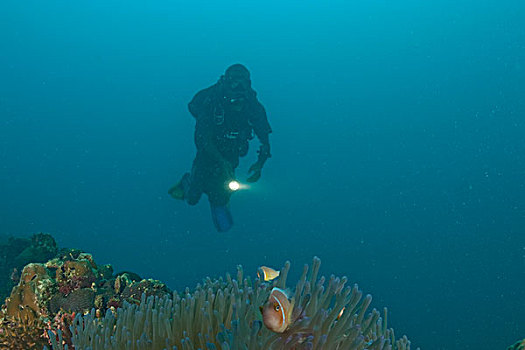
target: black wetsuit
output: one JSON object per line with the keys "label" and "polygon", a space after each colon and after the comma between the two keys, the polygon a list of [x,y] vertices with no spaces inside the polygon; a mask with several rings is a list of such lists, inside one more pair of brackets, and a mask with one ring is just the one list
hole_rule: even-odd
{"label": "black wetsuit", "polygon": [[206,142],[213,142],[220,155],[231,164],[233,170],[239,165],[239,157],[247,155],[249,142],[255,134],[267,152],[263,157],[269,157],[269,135],[272,131],[267,119],[264,107],[257,99],[255,91],[251,89],[246,93],[243,108],[239,111],[234,109],[230,100],[223,95],[221,83],[219,82],[198,92],[188,106],[190,113],[196,118],[196,123],[194,139],[197,149],[197,154],[192,167],[188,189],[185,194],[185,199],[191,206],[198,202],[203,193],[207,194],[211,205],[219,206],[226,205],[229,201],[231,193],[225,182],[229,181],[220,162],[206,151]]}

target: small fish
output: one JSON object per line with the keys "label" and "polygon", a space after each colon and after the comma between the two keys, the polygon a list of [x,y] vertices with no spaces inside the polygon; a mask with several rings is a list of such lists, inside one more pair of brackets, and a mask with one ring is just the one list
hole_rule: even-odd
{"label": "small fish", "polygon": [[340,319],[344,312],[346,307],[343,307],[340,311],[337,317],[337,321],[338,320]]}
{"label": "small fish", "polygon": [[272,268],[264,266],[262,266],[258,268],[257,272],[257,276],[265,281],[270,281],[278,277],[280,273],[280,272]]}
{"label": "small fish", "polygon": [[273,288],[267,301],[260,309],[263,317],[263,322],[268,329],[277,333],[283,333],[293,322],[293,318],[292,314],[294,307],[294,300],[289,300],[287,293],[281,289],[277,287]]}

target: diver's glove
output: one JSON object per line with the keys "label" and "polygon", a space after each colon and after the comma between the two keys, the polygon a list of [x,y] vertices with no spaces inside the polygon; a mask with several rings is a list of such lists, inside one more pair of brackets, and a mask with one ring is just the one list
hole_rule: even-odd
{"label": "diver's glove", "polygon": [[250,167],[248,173],[251,174],[247,179],[246,181],[250,183],[254,183],[254,182],[258,181],[261,176],[261,173],[263,165],[258,161],[251,166]]}
{"label": "diver's glove", "polygon": [[270,153],[270,149],[269,145],[265,144],[262,144],[258,152],[258,161],[251,166],[250,167],[248,172],[252,174],[247,178],[247,182],[253,183],[257,181],[258,181],[261,176],[262,169],[267,159],[271,157]]}

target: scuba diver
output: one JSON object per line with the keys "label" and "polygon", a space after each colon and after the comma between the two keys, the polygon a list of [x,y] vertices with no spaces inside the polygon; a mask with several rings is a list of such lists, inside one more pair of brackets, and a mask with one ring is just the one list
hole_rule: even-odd
{"label": "scuba diver", "polygon": [[235,180],[235,170],[239,164],[239,157],[243,157],[248,153],[249,141],[253,139],[255,134],[260,142],[257,161],[249,168],[247,182],[256,182],[260,177],[264,164],[271,156],[270,152],[269,135],[272,131],[267,119],[264,107],[258,100],[255,92],[251,87],[250,73],[246,67],[240,64],[231,65],[215,84],[198,92],[193,98],[188,106],[190,112],[196,120],[194,139],[197,151],[190,173],[185,173],[177,184],[170,188],[168,192],[173,198],[184,200],[190,205],[194,205],[198,203],[203,193],[207,194],[210,205],[212,217],[216,229],[220,232],[228,231],[233,225],[233,220],[229,208],[230,197],[238,185]]}

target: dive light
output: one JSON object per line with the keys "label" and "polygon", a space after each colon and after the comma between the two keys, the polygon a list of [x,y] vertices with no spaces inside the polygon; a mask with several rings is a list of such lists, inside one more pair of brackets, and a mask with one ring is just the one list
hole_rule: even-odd
{"label": "dive light", "polygon": [[240,189],[241,187],[240,183],[234,180],[233,180],[228,183],[228,187],[230,190],[235,192],[236,191]]}

